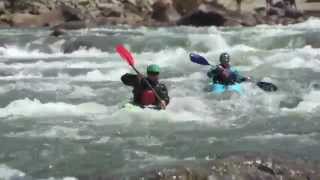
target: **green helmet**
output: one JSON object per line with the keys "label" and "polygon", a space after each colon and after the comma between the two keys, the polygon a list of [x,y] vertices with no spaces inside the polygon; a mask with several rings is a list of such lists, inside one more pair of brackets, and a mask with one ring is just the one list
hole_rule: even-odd
{"label": "green helmet", "polygon": [[160,67],[159,66],[155,64],[152,64],[148,66],[147,69],[147,73],[160,73]]}

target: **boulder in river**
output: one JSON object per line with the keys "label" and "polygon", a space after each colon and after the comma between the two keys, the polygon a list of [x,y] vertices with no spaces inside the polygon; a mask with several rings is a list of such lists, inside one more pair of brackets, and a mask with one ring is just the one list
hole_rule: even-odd
{"label": "boulder in river", "polygon": [[83,49],[89,49],[93,47],[94,47],[92,43],[84,40],[77,40],[73,41],[70,41],[65,43],[62,48],[64,53],[71,53],[78,50],[82,48]]}

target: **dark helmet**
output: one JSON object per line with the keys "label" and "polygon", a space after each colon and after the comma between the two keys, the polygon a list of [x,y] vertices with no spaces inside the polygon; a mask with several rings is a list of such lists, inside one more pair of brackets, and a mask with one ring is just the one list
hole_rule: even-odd
{"label": "dark helmet", "polygon": [[230,60],[230,55],[227,53],[223,53],[221,54],[219,59],[221,64],[229,64]]}

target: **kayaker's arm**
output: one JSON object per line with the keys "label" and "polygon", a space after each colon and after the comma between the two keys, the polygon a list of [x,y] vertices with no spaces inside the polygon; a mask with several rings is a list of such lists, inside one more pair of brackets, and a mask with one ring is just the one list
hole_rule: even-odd
{"label": "kayaker's arm", "polygon": [[215,71],[217,70],[212,68],[207,72],[207,76],[210,78],[211,78],[217,73]]}
{"label": "kayaker's arm", "polygon": [[214,67],[216,68],[211,68],[207,74],[208,77],[212,79],[213,82],[216,82],[217,80],[218,71],[218,67]]}
{"label": "kayaker's arm", "polygon": [[138,75],[126,73],[127,74],[124,74],[121,78],[121,80],[125,85],[130,86],[137,86],[140,82],[140,77],[139,79]]}
{"label": "kayaker's arm", "polygon": [[240,74],[237,69],[233,68],[232,69],[232,73],[233,73],[235,78],[235,82],[242,83],[240,82],[248,81],[252,78],[248,77],[247,77]]}
{"label": "kayaker's arm", "polygon": [[159,84],[156,89],[157,92],[160,98],[164,101],[165,101],[166,105],[168,105],[170,101],[170,98],[169,97],[167,88],[164,84],[160,83]]}

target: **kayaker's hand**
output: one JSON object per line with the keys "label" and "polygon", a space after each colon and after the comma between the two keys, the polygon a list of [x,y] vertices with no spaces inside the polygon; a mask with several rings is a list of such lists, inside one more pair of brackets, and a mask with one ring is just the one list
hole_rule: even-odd
{"label": "kayaker's hand", "polygon": [[161,99],[160,104],[161,109],[166,109],[166,103],[163,99],[162,101]]}
{"label": "kayaker's hand", "polygon": [[139,81],[141,81],[144,77],[144,75],[142,74],[138,74],[137,76]]}

